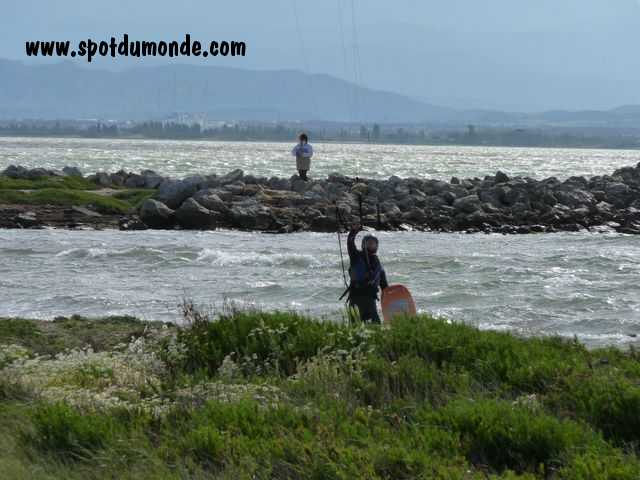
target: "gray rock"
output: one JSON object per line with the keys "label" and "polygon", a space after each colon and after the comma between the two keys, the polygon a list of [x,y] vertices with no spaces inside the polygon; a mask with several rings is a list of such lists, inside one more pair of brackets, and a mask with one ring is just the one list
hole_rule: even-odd
{"label": "gray rock", "polygon": [[268,188],[275,190],[291,190],[291,181],[288,179],[273,177],[268,180]]}
{"label": "gray rock", "polygon": [[78,167],[72,166],[65,166],[62,170],[63,174],[67,176],[74,177],[83,177],[82,173]]}
{"label": "gray rock", "polygon": [[493,187],[486,189],[478,190],[477,194],[481,202],[490,204],[494,207],[499,209],[504,207],[503,201],[507,190],[505,187],[499,186],[497,187]]}
{"label": "gray rock", "polygon": [[161,202],[153,199],[148,199],[141,205],[139,213],[141,221],[151,228],[168,228],[174,225],[174,211]]}
{"label": "gray rock", "polygon": [[156,196],[158,200],[164,203],[171,209],[177,209],[188,198],[195,194],[199,190],[197,181],[187,180],[177,180],[169,179],[164,181],[160,185]]}
{"label": "gray rock", "polygon": [[143,176],[135,174],[130,174],[124,183],[124,186],[128,188],[144,188],[145,186],[145,179]]}
{"label": "gray rock", "polygon": [[175,212],[175,217],[178,224],[184,228],[191,229],[208,229],[216,226],[216,217],[210,210],[201,205],[195,200],[192,198],[187,198]]}
{"label": "gray rock", "polygon": [[30,228],[38,226],[42,223],[39,221],[35,212],[24,212],[26,213],[21,213],[15,216],[14,220],[18,225],[24,228]]}
{"label": "gray rock", "polygon": [[495,175],[494,179],[495,183],[505,183],[509,181],[510,180],[506,173],[501,172],[503,171],[498,171]]}
{"label": "gray rock", "polygon": [[457,197],[453,193],[449,191],[446,191],[442,193],[437,197],[435,198],[439,198],[447,205],[453,205]]}
{"label": "gray rock", "polygon": [[481,209],[481,204],[480,200],[476,194],[475,194],[456,199],[453,203],[453,207],[458,211],[466,213],[472,213],[476,211]]}
{"label": "gray rock", "polygon": [[205,189],[197,192],[192,198],[198,203],[209,210],[220,212],[224,212],[228,209],[227,206],[217,193],[217,190],[209,189]]}
{"label": "gray rock", "polygon": [[244,193],[245,189],[245,183],[241,181],[235,181],[237,182],[229,183],[225,184],[224,189],[228,191],[233,195],[241,195]]}
{"label": "gray rock", "polygon": [[240,169],[236,169],[219,178],[219,185],[225,185],[237,182],[242,180],[244,175],[244,171]]}
{"label": "gray rock", "polygon": [[425,180],[423,191],[428,195],[437,195],[450,190],[451,185],[443,181],[435,180]]}
{"label": "gray rock", "polygon": [[143,170],[140,175],[144,181],[142,187],[143,188],[151,189],[155,189],[159,187],[161,183],[166,179],[154,171],[150,170]]}
{"label": "gray rock", "polygon": [[103,216],[101,214],[97,212],[81,206],[72,206],[71,209],[72,210],[76,213],[80,214],[84,216],[98,218]]}
{"label": "gray rock", "polygon": [[424,223],[427,219],[427,215],[423,209],[417,208],[413,208],[402,215],[403,221],[407,221],[420,224]]}
{"label": "gray rock", "polygon": [[24,179],[28,178],[29,170],[22,166],[11,165],[3,171],[1,175],[4,176],[15,179]]}
{"label": "gray rock", "polygon": [[304,193],[307,189],[308,187],[308,183],[297,176],[294,176],[291,180],[291,190],[300,193]]}
{"label": "gray rock", "polygon": [[42,168],[35,168],[30,170],[29,170],[27,174],[27,179],[35,180],[36,179],[46,177],[55,176],[51,170],[49,170]]}
{"label": "gray rock", "polygon": [[327,179],[329,183],[334,183],[347,184],[349,181],[347,177],[341,174],[337,173],[334,172],[329,174]]}
{"label": "gray rock", "polygon": [[104,172],[97,172],[94,177],[93,180],[97,185],[104,187],[109,187],[112,185],[111,180],[111,178],[109,174]]}
{"label": "gray rock", "polygon": [[124,186],[124,185],[127,175],[125,172],[116,172],[118,173],[114,173],[110,174],[110,181],[112,185],[117,186]]}
{"label": "gray rock", "polygon": [[606,187],[605,192],[607,201],[612,204],[619,208],[622,208],[628,205],[631,201],[632,191],[629,186],[623,183],[609,183]]}
{"label": "gray rock", "polygon": [[507,205],[511,206],[516,203],[520,203],[529,204],[529,195],[527,191],[522,184],[517,184],[510,187],[505,188],[503,202]]}
{"label": "gray rock", "polygon": [[594,205],[596,201],[595,197],[590,192],[577,188],[573,188],[569,186],[563,185],[555,190],[553,194],[559,203],[572,207],[577,207],[587,205]]}

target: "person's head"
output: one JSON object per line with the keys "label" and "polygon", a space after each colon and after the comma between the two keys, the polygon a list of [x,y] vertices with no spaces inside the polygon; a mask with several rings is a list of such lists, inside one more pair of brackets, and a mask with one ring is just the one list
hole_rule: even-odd
{"label": "person's head", "polygon": [[378,249],[379,243],[377,238],[373,236],[369,235],[367,235],[367,236],[363,238],[363,249],[366,249],[369,254],[376,254]]}
{"label": "person's head", "polygon": [[300,143],[304,143],[304,144],[308,143],[308,136],[307,134],[303,132],[304,133],[300,133],[298,137]]}

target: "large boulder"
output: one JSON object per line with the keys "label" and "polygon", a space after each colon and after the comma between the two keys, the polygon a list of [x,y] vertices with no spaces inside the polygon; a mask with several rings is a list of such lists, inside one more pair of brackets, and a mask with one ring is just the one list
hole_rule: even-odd
{"label": "large boulder", "polygon": [[236,169],[218,178],[218,183],[221,185],[225,185],[241,181],[243,179],[244,173],[242,169]]}
{"label": "large boulder", "polygon": [[152,228],[168,228],[174,225],[174,211],[168,207],[163,203],[153,199],[147,199],[140,207],[139,215],[142,222],[146,225]]}
{"label": "large boulder", "polygon": [[66,176],[75,177],[83,177],[81,170],[77,167],[71,166],[65,166],[62,170],[62,171]]}
{"label": "large boulder", "polygon": [[218,194],[219,191],[214,189],[205,189],[197,192],[192,198],[198,203],[207,209],[219,212],[225,212],[228,208],[226,203],[222,200]]}
{"label": "large boulder", "polygon": [[629,186],[624,183],[618,182],[607,184],[605,189],[606,199],[607,202],[612,204],[619,208],[623,208],[630,204],[633,199],[633,192]]}
{"label": "large boulder", "polygon": [[39,226],[42,224],[37,217],[37,214],[34,212],[25,212],[17,215],[14,219],[15,223],[22,228],[31,228]]}
{"label": "large boulder", "polygon": [[299,177],[299,176],[295,175],[290,179],[291,185],[291,190],[301,194],[305,192],[309,186],[308,182],[303,180]]}
{"label": "large boulder", "polygon": [[145,186],[145,179],[143,176],[135,174],[131,174],[126,179],[124,183],[124,186],[128,188],[144,188]]}
{"label": "large boulder", "polygon": [[489,204],[496,208],[504,208],[504,200],[507,188],[500,186],[484,189],[478,190],[477,194],[481,202]]}
{"label": "large boulder", "polygon": [[508,181],[510,180],[508,176],[504,172],[500,171],[498,171],[495,175],[494,180],[496,184],[509,182]]}
{"label": "large boulder", "polygon": [[211,211],[200,204],[192,198],[187,198],[175,212],[175,217],[178,224],[184,228],[191,229],[208,229],[216,226],[216,217]]}
{"label": "large boulder", "polygon": [[451,184],[443,181],[435,180],[428,180],[424,182],[424,186],[423,190],[425,194],[430,195],[438,195],[448,191],[451,187]]}
{"label": "large boulder", "polygon": [[553,196],[557,199],[557,202],[570,207],[575,207],[595,205],[596,200],[592,193],[584,190],[566,185],[562,185],[553,192]]}
{"label": "large boulder", "polygon": [[290,179],[280,178],[276,177],[272,177],[268,180],[267,184],[268,188],[274,190],[291,190],[291,183]]}
{"label": "large boulder", "polygon": [[243,195],[245,192],[245,183],[241,181],[237,181],[232,183],[227,183],[224,187],[224,189],[228,191],[233,195]]}
{"label": "large boulder", "polygon": [[241,229],[258,230],[270,230],[276,225],[275,220],[268,207],[262,207],[256,204],[252,204],[248,202],[234,204],[231,208],[228,216],[233,226]]}
{"label": "large boulder", "polygon": [[143,179],[143,183],[142,187],[149,189],[155,189],[159,187],[161,183],[166,179],[152,170],[143,170],[140,175]]}
{"label": "large boulder", "polygon": [[15,179],[24,179],[28,178],[29,170],[22,166],[11,165],[3,171],[1,175],[4,176]]}
{"label": "large boulder", "polygon": [[56,171],[52,170],[48,170],[44,168],[35,168],[28,171],[27,176],[28,179],[34,180],[45,177],[60,176],[61,172]]}
{"label": "large boulder", "polygon": [[112,184],[111,178],[109,174],[105,172],[97,172],[96,174],[90,177],[91,180],[98,185],[104,187],[110,187]]}
{"label": "large boulder", "polygon": [[128,176],[127,172],[123,170],[118,171],[118,172],[110,174],[110,180],[112,185],[117,186],[124,186],[124,184]]}
{"label": "large boulder", "polygon": [[189,177],[183,180],[179,180],[167,179],[161,183],[158,190],[157,199],[164,203],[170,208],[175,209],[179,208],[186,199],[194,195],[206,182],[206,178],[199,176],[195,176],[193,177]]}
{"label": "large boulder", "polygon": [[456,199],[453,203],[453,207],[458,211],[466,213],[472,213],[476,211],[481,209],[481,203],[478,195],[474,194],[460,198]]}

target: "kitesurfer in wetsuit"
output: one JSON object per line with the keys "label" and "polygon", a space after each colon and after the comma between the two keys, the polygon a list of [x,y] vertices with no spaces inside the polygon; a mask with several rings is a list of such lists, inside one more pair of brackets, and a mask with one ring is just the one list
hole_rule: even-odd
{"label": "kitesurfer in wetsuit", "polygon": [[378,291],[381,287],[383,292],[388,286],[385,272],[377,255],[379,243],[377,238],[368,234],[363,237],[360,251],[355,244],[355,238],[362,229],[361,225],[355,224],[351,228],[347,241],[347,246],[350,259],[350,266],[349,271],[351,280],[348,291],[348,299],[350,307],[357,308],[361,321],[376,323],[381,323],[377,310]]}
{"label": "kitesurfer in wetsuit", "polygon": [[306,133],[301,133],[298,138],[299,143],[292,149],[292,155],[296,157],[296,169],[298,170],[299,176],[303,181],[308,181],[307,173],[310,168],[310,162],[313,155],[313,148],[308,142],[308,137]]}

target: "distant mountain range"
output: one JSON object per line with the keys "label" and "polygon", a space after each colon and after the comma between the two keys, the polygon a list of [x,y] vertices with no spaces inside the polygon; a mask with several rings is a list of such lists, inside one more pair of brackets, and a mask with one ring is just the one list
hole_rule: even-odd
{"label": "distant mountain range", "polygon": [[456,111],[430,105],[401,95],[361,88],[327,75],[306,75],[297,71],[253,71],[221,67],[180,65],[135,68],[118,72],[78,66],[69,62],[32,66],[13,61],[0,60],[0,118],[78,119],[83,118],[146,120],[165,117],[177,113],[201,113],[211,119],[232,120],[309,120],[383,122],[440,122],[449,120]]}
{"label": "distant mountain range", "polygon": [[52,64],[26,65],[16,61],[0,60],[0,119],[72,119],[135,120],[163,119],[178,114],[201,114],[212,120],[299,121],[366,122],[459,126],[470,124],[501,127],[538,127],[547,126],[640,129],[640,106],[626,106],[607,111],[553,111],[531,114],[476,110],[458,110],[434,105],[395,93],[372,90],[326,75],[309,75],[296,71],[259,71],[209,66],[175,65],[134,68],[118,72],[79,66],[70,62]]}

